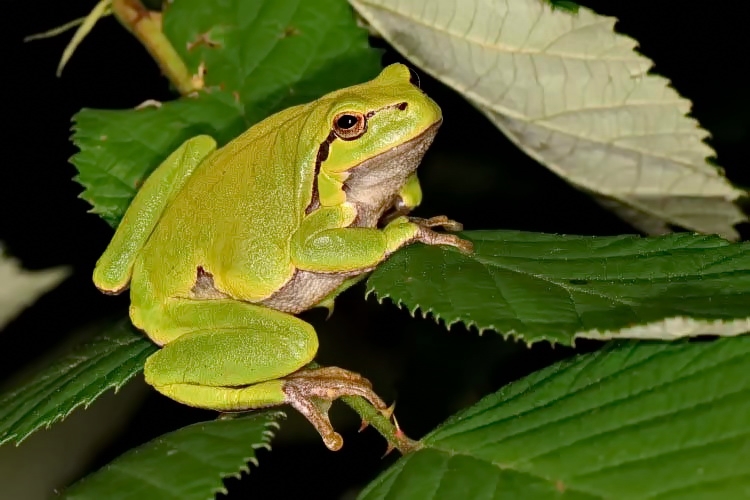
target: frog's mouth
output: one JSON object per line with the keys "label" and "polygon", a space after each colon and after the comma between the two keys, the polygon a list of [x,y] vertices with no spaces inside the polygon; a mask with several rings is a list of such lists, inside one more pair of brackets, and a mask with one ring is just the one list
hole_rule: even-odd
{"label": "frog's mouth", "polygon": [[358,217],[353,225],[360,227],[375,227],[385,212],[394,205],[398,197],[398,192],[404,185],[411,174],[416,170],[427,150],[433,141],[442,121],[442,117],[418,135],[408,141],[382,153],[366,160],[348,171],[349,175],[344,184],[344,190],[347,201],[354,204],[357,208]]}

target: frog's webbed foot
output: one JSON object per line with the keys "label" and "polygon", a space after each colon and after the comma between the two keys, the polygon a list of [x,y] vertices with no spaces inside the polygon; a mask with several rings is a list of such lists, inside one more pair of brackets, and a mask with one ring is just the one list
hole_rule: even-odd
{"label": "frog's webbed foot", "polygon": [[333,428],[328,416],[328,410],[332,401],[342,396],[361,396],[386,415],[389,409],[380,397],[375,394],[369,381],[358,374],[336,367],[324,367],[311,369],[303,369],[284,377],[283,391],[286,398],[286,402],[307,418],[320,434],[325,444],[330,450],[335,451],[341,448],[343,444],[343,438]]}
{"label": "frog's webbed foot", "polygon": [[415,239],[420,242],[430,245],[447,245],[452,246],[465,253],[471,253],[473,250],[473,245],[470,241],[462,239],[455,235],[435,232],[432,228],[439,228],[448,231],[454,232],[463,230],[462,224],[445,216],[435,216],[428,219],[408,216],[407,218],[410,222],[419,226],[420,230]]}

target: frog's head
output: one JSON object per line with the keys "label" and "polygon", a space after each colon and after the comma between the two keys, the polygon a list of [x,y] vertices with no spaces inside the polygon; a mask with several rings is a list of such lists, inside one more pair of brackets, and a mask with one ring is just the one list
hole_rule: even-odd
{"label": "frog's head", "polygon": [[369,219],[358,221],[363,225],[374,225],[383,212],[392,206],[398,192],[416,169],[442,122],[442,114],[438,105],[411,82],[411,71],[403,64],[394,64],[385,68],[378,77],[369,82],[331,93],[320,101],[326,101],[325,116],[330,129],[318,152],[319,173],[325,178],[342,180],[347,201],[355,203],[360,207],[360,216]]}

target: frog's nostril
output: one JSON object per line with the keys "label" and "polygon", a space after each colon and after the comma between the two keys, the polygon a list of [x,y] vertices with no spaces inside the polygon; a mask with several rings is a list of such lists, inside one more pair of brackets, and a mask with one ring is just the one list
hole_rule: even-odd
{"label": "frog's nostril", "polygon": [[406,110],[408,106],[408,103],[406,102],[402,102],[397,105],[397,108],[402,111]]}

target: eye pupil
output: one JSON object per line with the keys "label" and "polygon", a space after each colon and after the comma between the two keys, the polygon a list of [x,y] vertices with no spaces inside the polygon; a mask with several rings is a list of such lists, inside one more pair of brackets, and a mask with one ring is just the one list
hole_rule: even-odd
{"label": "eye pupil", "polygon": [[345,114],[338,118],[336,123],[339,128],[345,130],[349,129],[355,126],[359,122],[356,116]]}

